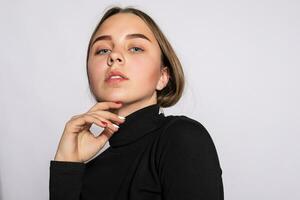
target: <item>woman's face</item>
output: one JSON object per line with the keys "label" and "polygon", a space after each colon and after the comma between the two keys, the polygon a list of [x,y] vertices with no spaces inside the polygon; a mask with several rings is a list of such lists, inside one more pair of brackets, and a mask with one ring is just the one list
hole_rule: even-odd
{"label": "woman's face", "polygon": [[[92,41],[97,41],[92,44],[89,55],[88,64],[88,72],[93,93],[102,101],[121,101],[125,104],[139,101],[147,104],[152,103],[156,103],[156,89],[161,90],[167,83],[168,77],[166,71],[161,69],[161,51],[155,37],[152,32],[141,18],[133,14],[127,13],[118,13],[105,20],[98,30]],[[127,78],[127,80],[111,82],[107,82],[106,78],[111,71],[118,71],[124,74]]]}

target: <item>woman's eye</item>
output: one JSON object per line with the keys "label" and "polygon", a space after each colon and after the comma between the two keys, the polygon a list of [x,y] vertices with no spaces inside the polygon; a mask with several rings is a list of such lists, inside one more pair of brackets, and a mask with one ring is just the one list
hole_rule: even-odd
{"label": "woman's eye", "polygon": [[140,52],[145,51],[141,48],[137,47],[134,47],[129,50],[132,50],[134,52]]}
{"label": "woman's eye", "polygon": [[[97,51],[96,50],[96,55],[100,54],[101,55],[107,54],[110,50],[108,49],[101,49]],[[130,51],[135,52],[140,52],[145,51],[141,48],[137,47],[132,47],[134,48],[130,48]]]}
{"label": "woman's eye", "polygon": [[96,54],[101,54],[101,55],[106,53],[110,50],[108,49],[101,49],[97,51]]}

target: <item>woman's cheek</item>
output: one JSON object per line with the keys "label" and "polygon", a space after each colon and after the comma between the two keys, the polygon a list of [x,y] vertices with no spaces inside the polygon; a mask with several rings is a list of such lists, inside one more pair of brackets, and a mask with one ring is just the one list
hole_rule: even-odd
{"label": "woman's cheek", "polygon": [[89,66],[89,70],[90,78],[91,76],[93,80],[97,80],[100,79],[100,78],[105,76],[105,71],[104,73],[105,68],[103,63],[101,62],[91,62],[91,64]]}
{"label": "woman's cheek", "polygon": [[135,73],[139,75],[143,76],[143,75],[148,69],[148,63],[146,59],[142,58],[133,58],[131,63],[126,64],[128,68],[128,69],[132,69],[133,71],[133,73]]}
{"label": "woman's cheek", "polygon": [[138,77],[139,81],[141,84],[152,83],[156,82],[157,78],[157,77],[159,74],[159,67],[155,65],[157,65],[158,64],[152,61],[154,60],[140,59],[136,59],[134,67],[133,75]]}

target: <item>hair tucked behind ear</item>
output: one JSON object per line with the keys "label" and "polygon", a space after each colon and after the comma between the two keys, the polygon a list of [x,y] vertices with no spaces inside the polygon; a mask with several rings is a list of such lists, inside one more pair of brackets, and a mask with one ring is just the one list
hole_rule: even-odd
{"label": "hair tucked behind ear", "polygon": [[90,82],[88,74],[88,58],[92,42],[94,38],[97,31],[104,21],[111,16],[120,13],[131,13],[136,15],[142,19],[148,26],[153,33],[160,47],[162,54],[161,53],[162,64],[161,68],[167,67],[169,74],[169,80],[167,85],[161,90],[157,90],[157,103],[162,107],[169,107],[174,105],[178,102],[182,95],[184,88],[185,84],[184,73],[180,62],[176,54],[171,45],[163,33],[158,26],[151,17],[142,11],[132,7],[121,8],[117,6],[114,6],[106,11],[94,30],[89,41],[87,54],[86,61],[86,66],[87,74],[89,82],[89,87],[90,91],[95,99],[98,99],[94,95],[92,91]]}

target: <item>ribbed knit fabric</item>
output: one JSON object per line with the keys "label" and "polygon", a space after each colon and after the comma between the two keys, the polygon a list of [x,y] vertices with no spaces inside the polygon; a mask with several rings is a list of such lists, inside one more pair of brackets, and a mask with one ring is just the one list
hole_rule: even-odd
{"label": "ribbed knit fabric", "polygon": [[204,126],[199,122],[183,115],[167,116],[159,112],[159,104],[154,104],[138,110],[126,116],[125,122],[119,125],[119,129],[109,140],[110,147],[108,148],[88,163],[56,161],[50,160],[50,177],[49,186],[50,200],[224,200],[222,176],[222,171],[215,146],[210,135]]}

